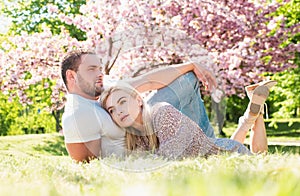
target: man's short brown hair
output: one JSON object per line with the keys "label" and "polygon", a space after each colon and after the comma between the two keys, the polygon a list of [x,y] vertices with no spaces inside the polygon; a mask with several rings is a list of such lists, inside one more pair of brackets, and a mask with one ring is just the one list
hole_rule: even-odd
{"label": "man's short brown hair", "polygon": [[68,89],[67,84],[66,74],[67,70],[72,70],[76,72],[78,71],[78,68],[81,62],[81,58],[82,56],[87,54],[96,55],[96,53],[92,50],[85,50],[81,49],[79,50],[75,50],[68,53],[64,58],[61,65],[61,75],[64,83],[67,89]]}

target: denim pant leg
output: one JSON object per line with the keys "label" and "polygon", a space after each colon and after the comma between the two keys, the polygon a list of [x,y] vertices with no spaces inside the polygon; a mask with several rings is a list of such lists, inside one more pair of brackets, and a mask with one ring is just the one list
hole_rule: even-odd
{"label": "denim pant leg", "polygon": [[199,125],[199,127],[203,130],[205,134],[209,137],[215,138],[214,131],[209,121],[203,101],[201,97],[199,84],[198,80],[195,75],[191,72],[181,76],[170,84],[170,85],[159,90],[152,96],[148,102],[151,106],[158,102],[168,102]]}

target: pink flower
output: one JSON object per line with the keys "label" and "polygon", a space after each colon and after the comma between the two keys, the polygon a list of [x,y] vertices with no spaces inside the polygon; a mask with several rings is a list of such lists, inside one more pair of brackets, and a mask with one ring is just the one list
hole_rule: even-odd
{"label": "pink flower", "polygon": [[49,13],[57,13],[58,11],[58,7],[57,6],[52,4],[48,4],[47,7]]}

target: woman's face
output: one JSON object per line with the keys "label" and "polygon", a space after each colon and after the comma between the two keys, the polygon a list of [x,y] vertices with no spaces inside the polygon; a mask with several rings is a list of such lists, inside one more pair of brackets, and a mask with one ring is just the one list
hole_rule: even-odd
{"label": "woman's face", "polygon": [[136,127],[133,125],[138,124],[142,124],[142,103],[141,98],[132,96],[126,92],[122,90],[116,90],[109,95],[106,101],[106,108],[109,113],[114,121],[121,127],[132,127],[130,126]]}

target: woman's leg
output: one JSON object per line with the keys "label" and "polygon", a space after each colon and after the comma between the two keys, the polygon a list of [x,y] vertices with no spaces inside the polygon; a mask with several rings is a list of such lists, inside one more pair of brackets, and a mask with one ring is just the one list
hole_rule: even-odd
{"label": "woman's leg", "polygon": [[268,148],[267,136],[266,131],[263,115],[261,113],[257,118],[254,125],[251,130],[250,135],[250,149],[252,153],[260,153],[267,152]]}
{"label": "woman's leg", "polygon": [[258,86],[253,92],[253,96],[252,94],[250,102],[248,105],[247,109],[242,117],[240,117],[238,126],[236,130],[231,137],[231,139],[235,140],[241,143],[244,143],[244,141],[249,130],[256,122],[256,120],[261,112],[261,111],[266,100],[269,94],[269,90],[268,87],[264,86]]}
{"label": "woman's leg", "polygon": [[[255,123],[255,121],[257,117],[257,115],[253,115],[247,114],[249,115],[247,119],[245,116],[245,113],[244,116],[240,117],[238,126],[234,133],[232,134],[231,139],[235,140],[243,144],[249,130]],[[245,122],[248,125],[246,126],[245,127]]]}

